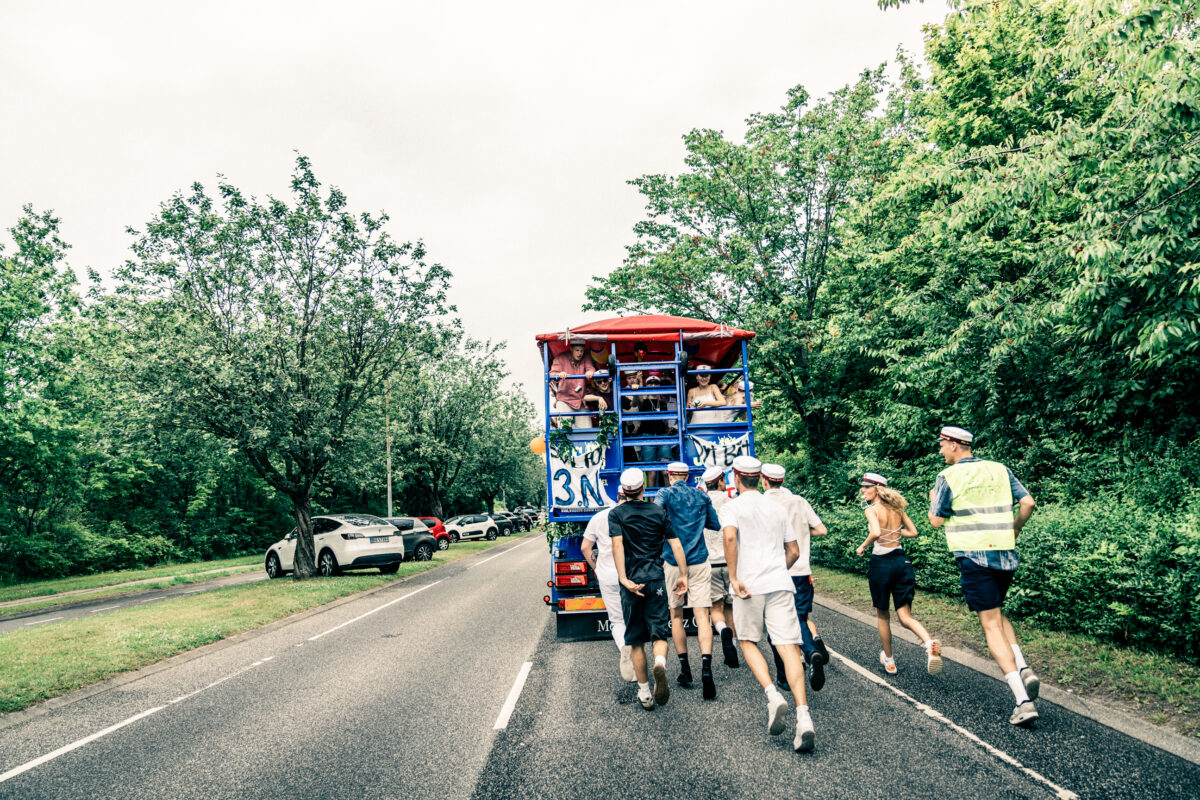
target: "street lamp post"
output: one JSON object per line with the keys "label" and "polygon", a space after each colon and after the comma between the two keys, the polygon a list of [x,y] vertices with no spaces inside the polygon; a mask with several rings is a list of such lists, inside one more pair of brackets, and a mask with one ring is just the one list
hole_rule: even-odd
{"label": "street lamp post", "polygon": [[389,393],[389,382],[385,381],[385,431],[386,453],[387,489],[387,513],[390,519],[393,515],[392,473],[391,450],[390,416]]}

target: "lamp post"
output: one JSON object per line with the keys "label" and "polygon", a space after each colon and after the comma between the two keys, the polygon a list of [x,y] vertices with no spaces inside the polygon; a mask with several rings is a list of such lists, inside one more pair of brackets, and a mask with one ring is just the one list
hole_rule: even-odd
{"label": "lamp post", "polygon": [[390,519],[393,515],[392,474],[391,449],[390,416],[389,393],[389,382],[385,380],[385,431],[386,453],[387,489],[387,514]]}

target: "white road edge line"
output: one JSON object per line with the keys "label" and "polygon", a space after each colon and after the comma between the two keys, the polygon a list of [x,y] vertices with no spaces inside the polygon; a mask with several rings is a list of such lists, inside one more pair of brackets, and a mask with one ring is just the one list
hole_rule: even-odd
{"label": "white road edge line", "polygon": [[121,607],[116,605],[109,606],[100,608],[92,610],[87,613],[91,614],[98,613],[104,611]]}
{"label": "white road edge line", "polygon": [[510,552],[526,545],[534,541],[540,541],[537,539],[533,539],[507,549],[504,551],[495,555],[478,562],[467,567],[467,569],[472,569]]}
{"label": "white road edge line", "polygon": [[494,725],[494,730],[501,730],[506,729],[517,702],[532,666],[532,662],[525,662],[521,668],[506,700]]}
{"label": "white road edge line", "polygon": [[310,642],[318,639],[341,628],[358,621],[385,608],[410,597],[441,582],[442,579],[435,581],[398,598],[396,598],[363,614],[307,639]]}
{"label": "white road edge line", "polygon": [[64,615],[52,618],[30,622],[24,623],[23,626],[33,626],[47,623],[60,620],[65,619]]}
{"label": "white road edge line", "polygon": [[1041,774],[1025,766],[1011,756],[979,738],[978,736],[953,722],[938,711],[922,703],[850,659],[830,649],[830,654],[862,676],[875,683],[886,688],[900,698],[906,701],[930,718],[942,723],[972,742],[980,746],[993,756],[1016,768],[1029,777],[1045,785],[1061,800],[1078,800],[1077,794],[1056,784]]}
{"label": "white road edge line", "polygon": [[165,706],[160,706],[149,709],[96,733],[90,735],[6,772],[0,776],[0,784],[27,771],[87,744],[132,723],[162,710]]}

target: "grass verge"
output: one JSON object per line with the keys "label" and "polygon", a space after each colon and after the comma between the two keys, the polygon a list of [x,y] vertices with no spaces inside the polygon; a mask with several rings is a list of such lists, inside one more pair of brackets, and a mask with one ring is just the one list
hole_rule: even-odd
{"label": "grass verge", "polygon": [[500,539],[495,542],[457,543],[428,562],[406,562],[395,576],[367,573],[298,582],[288,579],[239,585],[123,610],[96,617],[64,621],[48,627],[16,631],[0,637],[0,713],[10,713],[175,655],[258,627],[306,609],[376,587],[512,540]]}
{"label": "grass verge", "polygon": [[[1170,727],[1186,735],[1200,738],[1200,668],[1173,656],[1115,644],[1084,635],[1043,629],[1017,620],[1011,620],[1025,655],[1042,680],[1082,697],[1112,700],[1151,722]],[[990,657],[976,615],[970,612],[962,601],[917,590],[912,613],[936,637],[944,643]],[[816,591],[867,614],[873,614],[868,585],[864,576],[813,566]]]}
{"label": "grass verge", "polygon": [[254,555],[221,560],[180,564],[169,564],[151,568],[102,573],[50,580],[0,586],[0,602],[51,595],[65,592],[107,587],[142,580],[164,578],[262,563],[262,556]]}

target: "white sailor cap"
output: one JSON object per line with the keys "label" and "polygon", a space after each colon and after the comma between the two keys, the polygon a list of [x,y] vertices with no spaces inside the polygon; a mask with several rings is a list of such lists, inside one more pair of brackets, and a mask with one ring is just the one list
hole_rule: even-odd
{"label": "white sailor cap", "polygon": [[620,478],[620,483],[623,490],[631,491],[635,491],[642,488],[644,484],[644,474],[642,470],[638,468],[628,468],[621,473]]}
{"label": "white sailor cap", "polygon": [[702,475],[702,480],[706,483],[708,483],[716,480],[724,474],[724,471],[721,467],[713,465],[706,468]]}
{"label": "white sailor cap", "polygon": [[773,481],[783,481],[786,471],[784,467],[778,464],[770,463],[763,463],[761,472],[764,477]]}
{"label": "white sailor cap", "polygon": [[939,435],[939,439],[944,439],[961,444],[972,444],[974,435],[970,432],[960,427],[951,426],[947,426],[942,428]]}
{"label": "white sailor cap", "polygon": [[740,474],[748,476],[756,476],[760,474],[762,469],[762,462],[755,458],[750,456],[738,456],[733,461],[732,465],[734,472]]}
{"label": "white sailor cap", "polygon": [[872,472],[867,472],[862,477],[860,485],[862,487],[881,486],[888,486],[888,479],[880,474]]}
{"label": "white sailor cap", "polygon": [[670,474],[681,474],[686,475],[689,473],[689,469],[688,465],[682,462],[677,461],[675,462],[671,462],[667,467],[667,472]]}

